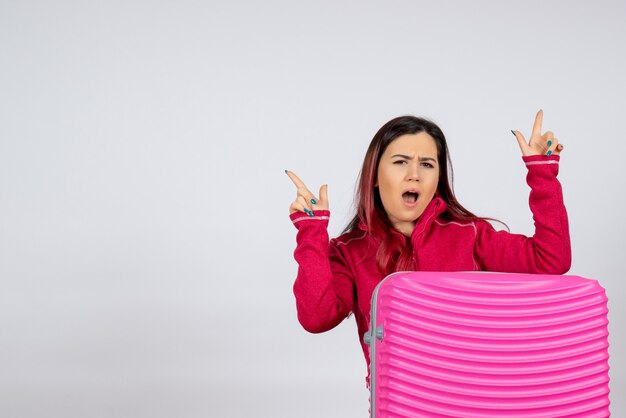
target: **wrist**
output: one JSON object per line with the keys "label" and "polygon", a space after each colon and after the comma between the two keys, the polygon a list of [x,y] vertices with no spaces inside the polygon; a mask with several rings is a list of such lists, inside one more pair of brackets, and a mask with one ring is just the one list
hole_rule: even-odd
{"label": "wrist", "polygon": [[557,161],[557,163],[560,159],[560,156],[558,155],[553,154],[549,156],[542,154],[538,154],[536,155],[522,156],[522,158],[524,162],[540,161]]}
{"label": "wrist", "polygon": [[330,215],[330,210],[312,210],[313,216],[311,216],[303,212],[298,211],[293,213],[289,216],[292,221],[299,229],[301,225],[314,223],[316,224],[320,222],[325,226],[327,226]]}

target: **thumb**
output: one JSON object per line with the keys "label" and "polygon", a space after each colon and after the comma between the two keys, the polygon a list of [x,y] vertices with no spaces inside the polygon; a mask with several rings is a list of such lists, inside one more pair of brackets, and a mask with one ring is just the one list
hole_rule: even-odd
{"label": "thumb", "polygon": [[329,185],[325,184],[320,187],[319,194],[320,200],[319,205],[327,209],[329,208],[328,195],[328,186]]}
{"label": "thumb", "polygon": [[526,151],[528,147],[528,144],[525,139],[521,132],[511,130],[512,134],[513,133],[516,138],[521,151],[523,155],[526,155]]}

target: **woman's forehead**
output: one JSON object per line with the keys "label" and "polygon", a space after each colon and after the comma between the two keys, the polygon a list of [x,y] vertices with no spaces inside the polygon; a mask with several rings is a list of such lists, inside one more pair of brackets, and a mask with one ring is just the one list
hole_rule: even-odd
{"label": "woman's forehead", "polygon": [[437,147],[434,139],[427,132],[421,132],[416,134],[409,134],[401,135],[390,143],[384,153],[388,155],[401,154],[413,157],[416,153],[420,156],[427,156],[435,158],[437,157]]}

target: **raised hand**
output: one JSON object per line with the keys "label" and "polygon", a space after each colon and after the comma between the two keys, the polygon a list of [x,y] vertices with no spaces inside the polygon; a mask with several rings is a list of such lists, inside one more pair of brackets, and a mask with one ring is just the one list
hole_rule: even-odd
{"label": "raised hand", "polygon": [[286,170],[286,173],[297,188],[297,195],[295,200],[291,204],[289,208],[289,213],[291,214],[295,212],[303,212],[310,216],[313,216],[313,210],[328,210],[329,206],[328,202],[327,185],[321,185],[319,192],[319,197],[314,196],[309,190],[304,183],[295,173]]}
{"label": "raised hand", "polygon": [[539,110],[536,116],[530,139],[528,143],[520,131],[512,131],[516,138],[522,152],[523,156],[542,155],[559,155],[563,148],[563,145],[558,143],[558,140],[554,136],[553,132],[549,131],[545,132],[542,136],[541,131],[542,127],[543,111]]}

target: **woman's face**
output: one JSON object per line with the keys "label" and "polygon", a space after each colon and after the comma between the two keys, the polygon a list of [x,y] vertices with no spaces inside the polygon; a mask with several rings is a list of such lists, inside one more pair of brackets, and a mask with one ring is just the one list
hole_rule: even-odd
{"label": "woman's face", "polygon": [[377,173],[377,185],[384,208],[389,219],[394,227],[405,235],[410,236],[414,228],[416,221],[436,194],[439,176],[439,168],[436,143],[430,135],[424,132],[415,134],[408,134],[400,136],[389,144],[381,157]]}

